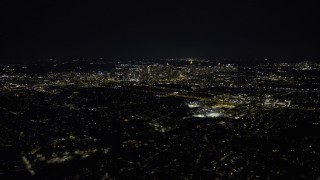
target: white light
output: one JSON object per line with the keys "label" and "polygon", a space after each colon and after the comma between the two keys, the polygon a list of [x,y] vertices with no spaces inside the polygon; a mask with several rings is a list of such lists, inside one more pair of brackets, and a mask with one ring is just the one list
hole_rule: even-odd
{"label": "white light", "polygon": [[212,117],[212,118],[216,117],[220,117],[222,115],[219,113],[209,113],[205,115],[208,117]]}

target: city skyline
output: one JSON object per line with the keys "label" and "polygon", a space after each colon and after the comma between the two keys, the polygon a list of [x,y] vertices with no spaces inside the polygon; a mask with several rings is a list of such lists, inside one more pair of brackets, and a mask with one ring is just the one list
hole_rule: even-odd
{"label": "city skyline", "polygon": [[0,179],[205,179],[320,179],[320,24],[320,1],[300,1],[214,0],[210,1],[146,0],[87,1],[71,0],[32,0],[26,1],[0,0]]}

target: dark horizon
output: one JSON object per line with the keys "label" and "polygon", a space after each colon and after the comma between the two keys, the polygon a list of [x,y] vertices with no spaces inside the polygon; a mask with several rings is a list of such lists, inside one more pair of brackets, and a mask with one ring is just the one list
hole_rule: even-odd
{"label": "dark horizon", "polygon": [[235,1],[206,3],[202,2],[187,3],[181,2],[142,1],[138,2],[130,1],[113,3],[107,2],[59,2],[53,1],[39,2],[35,1],[18,3],[6,0],[1,2],[1,13],[0,45],[1,49],[0,61],[23,61],[27,59],[82,57],[89,57],[96,58],[100,57],[129,59],[136,58],[164,58],[199,57],[208,58],[223,57],[241,59],[270,58],[299,59],[303,60],[308,59],[319,61],[320,53],[318,44],[320,39],[319,33],[320,29],[317,23],[319,19],[319,2],[255,2],[250,0],[239,2]]}

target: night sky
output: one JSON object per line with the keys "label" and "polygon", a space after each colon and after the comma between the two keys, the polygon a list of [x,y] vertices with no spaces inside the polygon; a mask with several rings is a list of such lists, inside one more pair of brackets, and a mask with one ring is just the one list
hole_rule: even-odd
{"label": "night sky", "polygon": [[223,0],[206,3],[199,1],[187,2],[179,1],[145,1],[139,0],[111,2],[107,0],[103,2],[93,1],[59,1],[55,0],[39,1],[29,1],[1,0],[0,5],[1,24],[0,31],[0,59],[16,59],[66,57],[114,57],[125,58],[208,57],[276,57],[299,58],[320,58],[320,29],[319,24],[320,7],[318,2],[304,1],[295,2],[289,1],[265,1],[249,0],[243,1],[239,0],[231,1]]}

